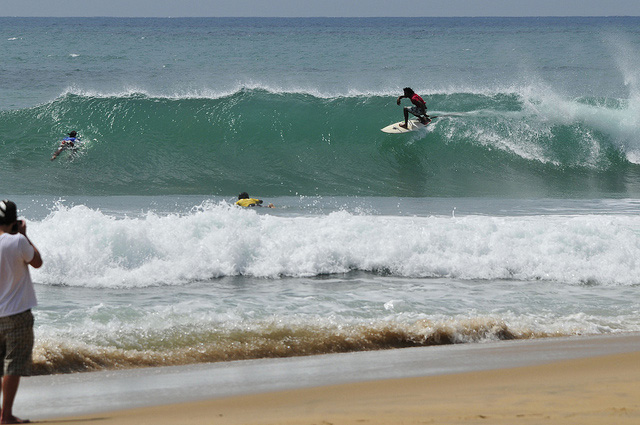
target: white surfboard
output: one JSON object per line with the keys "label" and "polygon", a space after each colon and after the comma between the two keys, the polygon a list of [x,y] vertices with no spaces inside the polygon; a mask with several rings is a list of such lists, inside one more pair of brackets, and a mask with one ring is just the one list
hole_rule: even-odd
{"label": "white surfboard", "polygon": [[426,125],[421,123],[417,120],[409,120],[408,123],[407,128],[401,127],[400,128],[400,124],[404,124],[404,120],[387,126],[381,129],[381,131],[386,133],[395,134],[406,133],[420,130],[425,128],[428,124]]}

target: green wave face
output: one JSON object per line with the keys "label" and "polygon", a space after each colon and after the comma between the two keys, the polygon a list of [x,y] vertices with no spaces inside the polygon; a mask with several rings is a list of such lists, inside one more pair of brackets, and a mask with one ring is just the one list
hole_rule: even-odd
{"label": "green wave face", "polygon": [[[48,103],[28,109],[0,111],[0,179],[7,193],[26,194],[94,195],[193,194],[233,195],[245,190],[265,196],[311,195],[418,196],[567,196],[571,197],[638,196],[640,179],[640,132],[634,122],[637,112],[631,102],[612,99],[560,99],[540,93],[521,92],[475,93],[458,92],[425,94],[430,113],[436,117],[426,130],[403,135],[387,135],[379,129],[402,118],[402,108],[396,105],[395,98],[377,95],[325,98],[303,93],[277,93],[260,89],[245,89],[219,98],[158,98],[138,93],[116,96],[66,94]],[[84,142],[77,151],[64,153],[55,161],[48,160],[60,141],[70,131],[76,129]]]}

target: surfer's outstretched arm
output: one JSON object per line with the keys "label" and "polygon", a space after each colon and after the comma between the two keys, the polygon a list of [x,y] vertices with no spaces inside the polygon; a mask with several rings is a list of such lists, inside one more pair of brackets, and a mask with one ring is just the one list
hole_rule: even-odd
{"label": "surfer's outstretched arm", "polygon": [[52,161],[56,159],[59,154],[64,150],[64,147],[62,146],[57,150],[56,150],[51,158]]}
{"label": "surfer's outstretched arm", "polygon": [[[54,153],[51,159],[52,161],[56,159],[59,154],[65,149],[67,148],[67,143],[66,141],[62,141],[60,146]],[[72,144],[71,146],[73,146]]]}

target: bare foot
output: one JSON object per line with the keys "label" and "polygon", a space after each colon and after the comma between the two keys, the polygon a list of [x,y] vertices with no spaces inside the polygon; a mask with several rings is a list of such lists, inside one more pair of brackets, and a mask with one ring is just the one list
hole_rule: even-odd
{"label": "bare foot", "polygon": [[406,124],[399,124],[399,128],[400,127],[407,129],[408,127],[408,125]]}
{"label": "bare foot", "polygon": [[22,424],[31,423],[30,420],[26,419],[21,419],[17,417],[13,416],[12,416],[8,418],[2,418],[2,420],[0,420],[0,424]]}

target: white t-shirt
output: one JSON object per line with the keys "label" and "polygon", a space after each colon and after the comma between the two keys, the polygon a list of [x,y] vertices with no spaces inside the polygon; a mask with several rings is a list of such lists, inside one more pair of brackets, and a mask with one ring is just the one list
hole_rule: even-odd
{"label": "white t-shirt", "polygon": [[0,317],[4,317],[14,315],[29,310],[37,305],[34,287],[30,276],[28,263],[32,260],[35,254],[34,249],[25,237],[20,234],[10,234],[4,233],[0,235]]}

